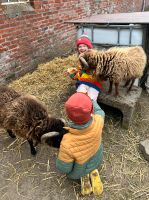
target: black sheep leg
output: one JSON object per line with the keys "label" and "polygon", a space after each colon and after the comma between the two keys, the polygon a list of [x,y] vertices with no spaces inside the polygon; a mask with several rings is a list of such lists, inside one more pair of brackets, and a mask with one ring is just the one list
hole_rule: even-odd
{"label": "black sheep leg", "polygon": [[36,155],[36,153],[37,153],[35,148],[33,144],[33,141],[32,140],[28,140],[28,142],[30,146],[31,153],[32,155]]}
{"label": "black sheep leg", "polygon": [[112,91],[113,81],[110,81],[109,90],[108,89],[108,94],[111,94]]}
{"label": "black sheep leg", "polygon": [[135,81],[135,79],[132,79],[131,83],[127,91],[128,93],[130,91]]}
{"label": "black sheep leg", "polygon": [[11,138],[16,138],[15,134],[13,134],[12,130],[8,129],[7,128],[7,132]]}
{"label": "black sheep leg", "polygon": [[119,83],[115,83],[115,95],[116,97],[119,96]]}
{"label": "black sheep leg", "polygon": [[131,80],[127,80],[123,87],[127,87],[130,83]]}

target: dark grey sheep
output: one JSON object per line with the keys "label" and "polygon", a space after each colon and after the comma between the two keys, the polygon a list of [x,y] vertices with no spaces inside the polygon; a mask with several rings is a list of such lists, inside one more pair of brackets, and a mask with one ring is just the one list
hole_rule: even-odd
{"label": "dark grey sheep", "polygon": [[26,139],[27,139],[30,145],[31,150],[31,154],[35,155],[36,151],[35,146],[43,140],[50,145],[55,147],[59,147],[63,135],[67,132],[65,128],[64,120],[62,119],[55,118],[49,115],[48,114],[47,110],[45,107],[35,96],[26,94],[21,94],[10,88],[6,86],[0,86],[0,128],[2,128],[6,129],[8,133],[11,137],[15,137],[15,135],[17,135]]}

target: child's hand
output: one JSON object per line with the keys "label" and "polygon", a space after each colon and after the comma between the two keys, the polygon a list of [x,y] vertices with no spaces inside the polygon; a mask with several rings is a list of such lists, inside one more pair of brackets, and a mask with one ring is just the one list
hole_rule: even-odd
{"label": "child's hand", "polygon": [[75,80],[79,79],[78,78],[79,73],[78,75],[79,72],[77,71],[79,70],[73,67],[72,68],[68,68],[67,71],[68,76],[72,79]]}

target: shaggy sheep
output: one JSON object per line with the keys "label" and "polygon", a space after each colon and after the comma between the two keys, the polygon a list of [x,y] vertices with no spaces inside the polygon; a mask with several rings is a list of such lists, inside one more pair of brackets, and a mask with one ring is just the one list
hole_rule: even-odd
{"label": "shaggy sheep", "polygon": [[127,87],[130,83],[130,87],[128,88],[128,92],[130,91],[133,84],[136,78],[138,78],[142,76],[146,63],[146,55],[142,47],[115,47],[105,51],[89,50],[81,54],[80,54],[79,58],[82,66],[85,67],[95,67],[96,69],[95,75],[98,80],[105,80],[109,79],[110,83],[108,94],[112,92],[112,88],[113,82],[115,85],[115,96],[119,95],[118,87],[120,83],[122,80],[126,81],[125,87],[126,85]]}
{"label": "shaggy sheep", "polygon": [[57,119],[53,117],[49,116],[46,109],[40,101],[34,96],[26,94],[21,94],[6,86],[0,86],[0,128],[2,128],[6,129],[8,133],[11,137],[15,137],[15,134],[28,140],[29,144],[30,144],[31,154],[35,156],[36,152],[35,146],[42,141],[43,141],[55,147],[59,147],[63,134],[67,132],[65,128],[64,127],[64,120],[62,119]]}

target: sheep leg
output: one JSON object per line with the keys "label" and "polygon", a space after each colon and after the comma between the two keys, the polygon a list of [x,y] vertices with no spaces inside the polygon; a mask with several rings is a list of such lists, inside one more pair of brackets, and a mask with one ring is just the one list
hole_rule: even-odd
{"label": "sheep leg", "polygon": [[127,80],[123,87],[127,87],[130,83],[131,80]]}
{"label": "sheep leg", "polygon": [[109,90],[108,89],[108,94],[111,94],[112,91],[113,81],[110,81]]}
{"label": "sheep leg", "polygon": [[33,144],[33,141],[32,140],[28,140],[28,142],[30,146],[31,153],[32,155],[36,155],[36,153],[37,153],[35,148]]}
{"label": "sheep leg", "polygon": [[119,86],[119,83],[115,83],[115,95],[116,97],[119,96],[119,88],[118,90]]}
{"label": "sheep leg", "polygon": [[127,93],[130,91],[135,81],[135,79],[132,79],[131,83],[127,91]]}
{"label": "sheep leg", "polygon": [[12,130],[8,129],[7,128],[7,132],[11,138],[15,138],[16,137],[15,134],[13,134]]}

